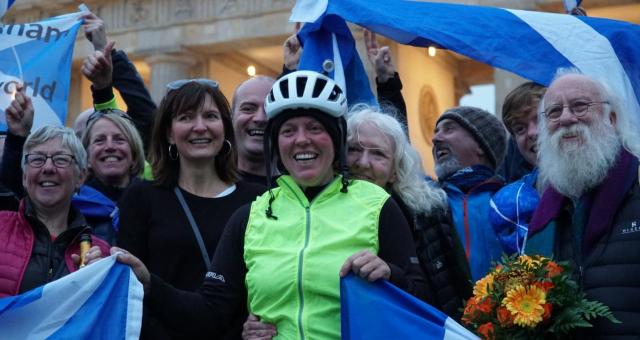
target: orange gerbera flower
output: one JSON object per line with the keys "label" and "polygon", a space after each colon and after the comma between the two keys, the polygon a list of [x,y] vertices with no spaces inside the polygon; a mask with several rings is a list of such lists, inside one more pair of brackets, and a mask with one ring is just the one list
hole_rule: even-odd
{"label": "orange gerbera flower", "polygon": [[523,286],[518,286],[507,292],[507,296],[503,299],[502,303],[511,313],[514,317],[514,324],[527,327],[535,327],[542,319],[544,312],[543,304],[546,304],[546,295],[543,288],[533,285],[526,288]]}
{"label": "orange gerbera flower", "polygon": [[477,330],[478,334],[482,335],[483,339],[494,339],[494,326],[490,321],[479,326]]}

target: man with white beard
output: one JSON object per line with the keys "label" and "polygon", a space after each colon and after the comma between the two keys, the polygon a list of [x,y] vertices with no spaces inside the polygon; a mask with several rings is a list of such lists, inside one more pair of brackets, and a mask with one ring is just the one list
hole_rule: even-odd
{"label": "man with white beard", "polygon": [[573,71],[563,71],[552,83],[543,97],[539,119],[539,176],[549,184],[531,221],[526,253],[552,256],[557,260],[568,261],[574,271],[574,277],[589,299],[599,301],[610,307],[620,324],[614,324],[607,320],[597,319],[588,334],[575,334],[579,338],[640,338],[640,189],[638,180],[639,160],[630,151],[637,155],[638,131],[629,134],[627,121],[616,100],[601,83]]}

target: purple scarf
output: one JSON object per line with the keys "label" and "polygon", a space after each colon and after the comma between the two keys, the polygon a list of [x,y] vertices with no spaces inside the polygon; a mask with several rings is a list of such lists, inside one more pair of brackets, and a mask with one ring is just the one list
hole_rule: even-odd
{"label": "purple scarf", "polygon": [[[585,194],[582,198],[592,202],[585,230],[584,242],[583,247],[587,252],[598,240],[610,230],[614,218],[627,193],[638,179],[638,159],[623,148],[614,166],[610,169],[604,181],[594,189]],[[529,237],[540,231],[557,216],[568,198],[556,191],[553,187],[549,187],[543,194],[540,204],[535,211],[530,224]]]}

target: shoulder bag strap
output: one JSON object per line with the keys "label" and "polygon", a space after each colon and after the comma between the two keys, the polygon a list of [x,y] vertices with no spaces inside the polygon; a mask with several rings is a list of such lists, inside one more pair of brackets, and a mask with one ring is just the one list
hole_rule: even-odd
{"label": "shoulder bag strap", "polygon": [[188,206],[179,188],[176,185],[174,188],[174,192],[178,199],[188,219],[190,225],[192,229],[198,243],[204,262],[206,266],[206,271],[210,270],[211,261],[206,248],[200,232],[198,227]]}

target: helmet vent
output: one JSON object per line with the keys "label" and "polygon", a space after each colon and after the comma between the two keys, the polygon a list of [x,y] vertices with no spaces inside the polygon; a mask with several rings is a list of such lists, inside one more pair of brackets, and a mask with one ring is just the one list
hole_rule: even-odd
{"label": "helmet vent", "polygon": [[337,99],[342,93],[341,89],[336,85],[335,84],[333,90],[327,99],[330,101],[336,101]]}
{"label": "helmet vent", "polygon": [[297,96],[298,98],[302,98],[304,96],[304,92],[308,78],[305,76],[301,77],[297,77],[296,80],[296,86]]}
{"label": "helmet vent", "polygon": [[318,98],[321,93],[325,87],[327,83],[326,79],[318,78],[316,81],[313,91],[312,96],[312,98]]}
{"label": "helmet vent", "polygon": [[289,98],[288,88],[287,84],[289,83],[286,81],[280,81],[279,84],[280,92],[282,95],[282,97],[286,99]]}

